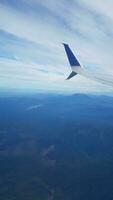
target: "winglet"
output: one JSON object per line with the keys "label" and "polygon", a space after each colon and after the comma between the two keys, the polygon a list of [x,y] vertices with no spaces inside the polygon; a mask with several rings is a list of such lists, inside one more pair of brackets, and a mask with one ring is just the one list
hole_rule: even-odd
{"label": "winglet", "polygon": [[75,76],[76,74],[77,76],[77,73],[73,71],[71,73],[66,80],[68,80]]}
{"label": "winglet", "polygon": [[74,66],[75,67],[76,66],[80,66],[80,64],[73,53],[68,44],[62,43],[64,46],[66,54],[68,58],[69,62],[72,68]]}
{"label": "winglet", "polygon": [[68,44],[62,43],[65,49],[66,54],[68,58],[68,60],[72,69],[72,72],[71,73],[66,80],[68,80],[75,76],[76,75],[78,74],[74,71],[75,67],[80,67],[80,64],[73,53]]}

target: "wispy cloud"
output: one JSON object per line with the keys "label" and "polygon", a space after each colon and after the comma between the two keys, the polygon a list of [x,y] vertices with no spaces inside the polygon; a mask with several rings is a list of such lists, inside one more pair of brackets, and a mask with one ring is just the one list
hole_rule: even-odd
{"label": "wispy cloud", "polygon": [[66,76],[71,72],[67,62],[61,42],[65,42],[69,43],[83,64],[89,71],[94,70],[100,73],[106,69],[110,75],[113,68],[112,52],[113,44],[113,17],[112,8],[113,4],[111,0],[107,1],[103,0],[96,1],[82,0],[73,0],[69,1],[65,0],[57,1],[47,0],[43,1],[37,0],[15,0],[11,1],[5,0],[6,1],[0,0],[0,40],[1,44],[0,49],[0,83],[1,87],[8,87],[38,89],[73,92],[111,92],[113,88],[102,86],[102,85],[79,76],[69,82],[65,81]]}
{"label": "wispy cloud", "polygon": [[38,109],[44,106],[43,104],[39,104],[37,105],[32,105],[26,108],[27,111],[34,110],[34,109]]}

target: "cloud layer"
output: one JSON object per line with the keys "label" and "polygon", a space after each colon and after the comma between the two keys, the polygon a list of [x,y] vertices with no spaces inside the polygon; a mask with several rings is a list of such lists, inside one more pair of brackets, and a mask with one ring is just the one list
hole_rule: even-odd
{"label": "cloud layer", "polygon": [[100,74],[106,70],[110,75],[113,70],[112,50],[113,44],[113,17],[112,8],[113,4],[111,0],[106,1],[104,0],[95,1],[83,0],[63,0],[59,1],[47,0],[43,1],[37,0],[0,0],[0,44],[1,42],[0,51],[0,83],[1,87],[11,88],[36,89],[63,92],[108,92],[108,93],[113,91],[113,89],[111,88],[78,76],[69,81],[64,81],[70,72],[70,69],[61,43],[64,42],[69,43],[82,63],[89,71],[93,70]]}

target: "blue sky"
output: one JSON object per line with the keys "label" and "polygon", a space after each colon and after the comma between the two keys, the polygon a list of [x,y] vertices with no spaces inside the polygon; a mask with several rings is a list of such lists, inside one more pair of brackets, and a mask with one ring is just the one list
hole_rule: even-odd
{"label": "blue sky", "polygon": [[107,69],[107,73],[111,75],[113,71],[113,5],[112,0],[98,0],[93,1],[87,0],[33,0],[0,0],[0,75],[0,87],[9,89],[14,88],[21,89],[53,91],[71,93],[75,92],[90,93],[103,93],[108,94],[113,92],[113,88],[100,84],[88,79],[78,76],[69,81],[65,80],[71,71],[61,42],[65,42],[69,44],[83,65],[90,71],[95,71],[100,73]]}

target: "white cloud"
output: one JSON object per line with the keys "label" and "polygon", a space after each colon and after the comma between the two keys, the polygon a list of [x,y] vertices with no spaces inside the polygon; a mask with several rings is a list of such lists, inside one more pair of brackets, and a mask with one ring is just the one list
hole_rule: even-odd
{"label": "white cloud", "polygon": [[74,1],[69,2],[65,0],[57,1],[47,0],[43,1],[35,0],[20,0],[20,7],[23,7],[22,1],[27,5],[24,13],[22,10],[10,5],[0,3],[0,28],[4,31],[9,33],[15,35],[15,39],[20,38],[18,42],[8,41],[6,44],[4,38],[4,44],[0,51],[12,55],[15,61],[6,58],[0,60],[0,80],[1,86],[10,86],[15,85],[15,87],[29,88],[43,88],[52,90],[56,89],[60,91],[74,91],[89,92],[94,91],[94,92],[103,90],[106,91],[111,91],[111,89],[95,82],[86,79],[79,76],[74,79],[67,82],[65,80],[66,76],[71,72],[67,62],[61,42],[65,42],[69,43],[76,54],[84,65],[86,65],[89,72],[92,68],[90,65],[94,66],[93,69],[99,73],[103,72],[107,69],[109,75],[112,71],[113,67],[112,54],[111,52],[113,44],[112,40],[113,30],[113,26],[112,1],[95,1],[93,2],[88,0]]}
{"label": "white cloud", "polygon": [[26,108],[27,111],[34,110],[34,109],[38,109],[44,106],[43,104],[39,104],[37,105],[32,105]]}

